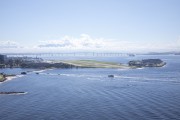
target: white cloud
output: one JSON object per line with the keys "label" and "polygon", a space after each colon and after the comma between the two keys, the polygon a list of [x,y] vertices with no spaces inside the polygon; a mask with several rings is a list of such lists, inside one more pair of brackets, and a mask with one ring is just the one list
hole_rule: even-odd
{"label": "white cloud", "polygon": [[94,39],[89,36],[90,35],[85,34],[81,34],[80,37],[81,38],[76,38],[68,36],[64,36],[62,39],[58,40],[50,40],[40,41],[40,45],[38,45],[38,47],[43,48],[63,48],[78,49],[94,49],[103,48],[105,46],[106,42],[101,38]]}
{"label": "white cloud", "polygon": [[111,39],[97,38],[93,38],[86,34],[81,34],[79,38],[75,38],[70,36],[65,36],[58,40],[50,40],[40,41],[40,43],[37,48],[40,48],[41,50],[62,51],[67,51],[65,52],[77,50],[88,51],[102,51],[121,52],[141,52],[158,51],[162,52],[165,51],[169,51],[178,50],[178,47],[176,43],[170,42],[171,43],[163,42],[164,43],[160,42],[156,41],[157,42],[146,41],[142,42],[144,41],[138,42],[139,41],[134,42],[119,40]]}
{"label": "white cloud", "polygon": [[58,40],[47,40],[41,41],[40,40],[39,45],[36,46],[34,50],[40,51],[53,52],[62,52],[81,51],[88,51],[107,52],[149,52],[153,51],[158,52],[171,51],[175,51],[180,50],[178,47],[177,43],[169,42],[170,43],[157,41],[156,42],[146,41],[137,41],[133,42],[120,40],[111,39],[97,38],[93,38],[86,34],[81,34],[79,38],[77,38],[69,36],[65,36]]}
{"label": "white cloud", "polygon": [[25,52],[25,47],[22,47],[19,43],[12,41],[0,41],[0,48],[1,48],[0,52],[3,53],[12,53]]}
{"label": "white cloud", "polygon": [[46,40],[40,41],[34,46],[29,46],[26,44],[21,47],[19,43],[13,42],[8,41],[0,42],[1,52],[80,52],[78,51],[83,52],[85,51],[90,52],[155,52],[174,51],[180,51],[180,36],[177,41],[171,42],[166,42],[158,41],[154,42],[148,41],[133,41],[135,42],[129,41],[111,39],[97,38],[93,38],[86,34],[82,34],[77,38],[69,36],[65,36],[60,39],[54,40]]}
{"label": "white cloud", "polygon": [[2,49],[6,49],[19,48],[20,47],[19,44],[13,41],[1,41],[0,44],[0,48]]}

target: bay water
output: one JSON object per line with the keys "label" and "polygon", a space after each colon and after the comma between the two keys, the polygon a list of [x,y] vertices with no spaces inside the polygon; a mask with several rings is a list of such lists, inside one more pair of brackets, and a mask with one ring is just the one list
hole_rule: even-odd
{"label": "bay water", "polygon": [[[161,55],[157,56],[149,55],[141,55],[133,57],[77,57],[43,58],[46,59],[57,59],[70,60],[87,59],[122,63],[126,63],[130,60],[137,60],[153,58],[160,58],[168,64],[163,67],[153,68],[131,69],[114,69],[92,68],[66,69],[49,69],[45,70],[25,69],[18,68],[8,69],[10,68],[0,69],[0,71],[9,74],[17,74],[17,77],[0,84],[0,91],[20,91],[27,92],[27,94],[19,95],[0,95],[0,120],[180,120],[180,56],[176,55]],[[27,75],[20,75],[20,72],[29,71]],[[107,78],[110,74],[114,75],[114,78]],[[35,73],[39,71],[39,75]]]}

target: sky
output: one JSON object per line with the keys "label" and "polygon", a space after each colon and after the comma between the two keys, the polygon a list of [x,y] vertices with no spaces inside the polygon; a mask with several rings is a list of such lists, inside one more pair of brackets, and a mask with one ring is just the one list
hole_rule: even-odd
{"label": "sky", "polygon": [[0,53],[29,52],[72,52],[76,51],[105,52],[157,52],[180,51],[180,0],[0,0]]}

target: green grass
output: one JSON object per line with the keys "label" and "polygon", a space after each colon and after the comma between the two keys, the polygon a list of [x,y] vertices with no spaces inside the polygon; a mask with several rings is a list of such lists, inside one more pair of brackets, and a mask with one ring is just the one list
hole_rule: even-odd
{"label": "green grass", "polygon": [[1,76],[0,74],[0,82],[3,82],[5,79],[2,74]]}
{"label": "green grass", "polygon": [[61,61],[57,61],[60,62],[73,65],[75,66],[89,68],[129,68],[129,66],[118,63],[110,62],[99,61],[93,60],[65,60]]}

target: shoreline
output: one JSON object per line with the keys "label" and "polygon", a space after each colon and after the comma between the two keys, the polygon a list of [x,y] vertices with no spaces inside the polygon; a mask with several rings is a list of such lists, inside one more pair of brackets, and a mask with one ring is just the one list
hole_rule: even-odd
{"label": "shoreline", "polygon": [[34,73],[38,74],[45,71],[55,69],[71,69],[76,68],[74,69],[81,68],[93,68],[118,69],[141,69],[145,67],[164,67],[166,64],[166,62],[164,62],[160,59],[146,59],[142,60],[133,60],[128,62],[130,63],[126,64],[111,62],[102,61],[92,60],[56,60],[40,62],[37,63],[33,62],[28,63],[24,63],[20,66],[17,68],[31,68],[36,70],[29,71],[25,71],[20,73],[22,75],[14,75],[12,74],[10,75],[2,73],[0,75],[0,83],[7,81],[23,76],[22,74],[24,74],[24,75],[28,73]]}
{"label": "shoreline", "polygon": [[[8,76],[6,80],[6,81],[10,81],[16,78],[19,78],[25,76],[23,75],[16,75],[14,76]],[[4,80],[4,82],[5,82],[5,81]]]}
{"label": "shoreline", "polygon": [[0,84],[6,82],[13,80],[13,79],[23,77],[25,75],[15,75],[13,76],[7,76],[4,78],[5,79],[1,81]]}

